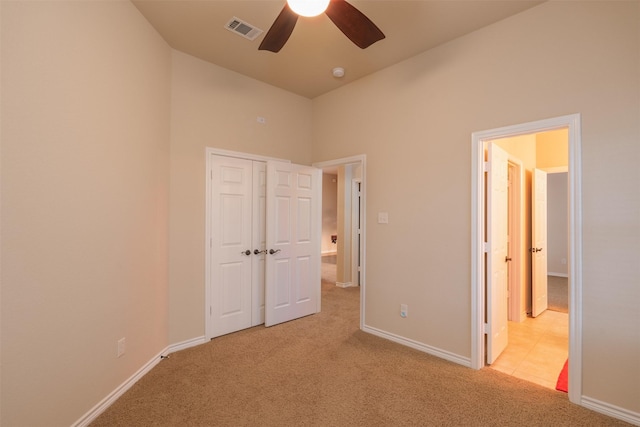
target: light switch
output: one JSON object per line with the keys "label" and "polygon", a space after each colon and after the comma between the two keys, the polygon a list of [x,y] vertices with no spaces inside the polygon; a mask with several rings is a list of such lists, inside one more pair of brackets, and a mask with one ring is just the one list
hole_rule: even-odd
{"label": "light switch", "polygon": [[388,212],[379,212],[378,215],[378,223],[381,224],[388,224]]}

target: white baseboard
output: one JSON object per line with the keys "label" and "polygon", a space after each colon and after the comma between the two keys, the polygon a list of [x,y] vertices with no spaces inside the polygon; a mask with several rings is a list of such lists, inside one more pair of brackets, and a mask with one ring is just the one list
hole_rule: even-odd
{"label": "white baseboard", "polygon": [[345,288],[354,287],[358,285],[355,285],[351,282],[336,282],[336,286],[341,288]]}
{"label": "white baseboard", "polygon": [[93,421],[110,406],[139,380],[162,360],[162,356],[166,351],[166,349],[156,355],[127,380],[119,386],[72,425],[72,427],[84,427],[89,425]]}
{"label": "white baseboard", "polygon": [[172,353],[189,348],[197,346],[203,344],[207,342],[204,336],[200,336],[202,337],[198,337],[178,343],[170,345],[166,350],[167,354]]}
{"label": "white baseboard", "polygon": [[547,275],[550,276],[560,277],[567,278],[569,277],[567,273],[548,272],[547,272]]}
{"label": "white baseboard", "polygon": [[181,350],[206,343],[206,338],[202,336],[171,345],[164,349],[150,360],[134,374],[114,390],[72,425],[72,427],[86,427],[92,422],[138,381],[161,361],[163,356]]}
{"label": "white baseboard", "polygon": [[[164,355],[206,343],[206,338],[202,336],[174,344],[169,346],[155,356],[128,379],[103,399],[71,426],[73,427],[86,427],[162,360]],[[364,325],[363,331],[441,358],[471,368],[470,358],[465,357],[403,337]],[[582,396],[580,405],[586,408],[635,425],[640,426],[640,414],[586,396]]]}
{"label": "white baseboard", "polygon": [[637,426],[640,426],[640,413],[635,412],[606,403],[586,396],[582,396],[581,401],[581,406],[617,419],[619,419]]}
{"label": "white baseboard", "polygon": [[[463,357],[431,346],[374,328],[364,325],[363,331],[395,342],[441,358],[467,367],[471,367],[470,358]],[[594,411],[635,425],[640,427],[640,414],[614,405],[584,396],[581,397],[581,406]]]}
{"label": "white baseboard", "polygon": [[323,251],[321,254],[321,256],[330,256],[337,255],[337,251]]}
{"label": "white baseboard", "polygon": [[362,330],[366,332],[415,349],[432,355],[467,367],[471,367],[471,362],[470,358],[461,356],[453,353],[418,342],[413,340],[371,327],[365,325]]}

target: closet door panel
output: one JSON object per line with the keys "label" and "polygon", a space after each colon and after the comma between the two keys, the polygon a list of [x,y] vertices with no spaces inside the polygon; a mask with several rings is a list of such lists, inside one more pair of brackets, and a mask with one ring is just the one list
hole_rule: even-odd
{"label": "closet door panel", "polygon": [[321,225],[321,171],[311,167],[278,162],[267,162],[267,248],[265,296],[265,325],[270,326],[315,313],[320,310],[320,247]]}
{"label": "closet door panel", "polygon": [[211,212],[212,234],[211,238],[212,256],[211,266],[210,301],[214,337],[250,327],[252,316],[252,272],[253,254],[252,227],[253,205],[252,196],[253,178],[252,161],[220,156],[214,156],[213,161],[211,196],[212,207]]}

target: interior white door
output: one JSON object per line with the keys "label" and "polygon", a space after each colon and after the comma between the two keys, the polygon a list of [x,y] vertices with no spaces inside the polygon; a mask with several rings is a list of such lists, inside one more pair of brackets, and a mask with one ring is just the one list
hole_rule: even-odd
{"label": "interior white door", "polygon": [[548,297],[547,288],[548,284],[547,271],[547,173],[539,169],[534,169],[532,184],[532,246],[531,250],[532,260],[532,316],[535,317],[544,312],[548,306]]}
{"label": "interior white door", "polygon": [[266,162],[253,161],[253,206],[252,213],[253,217],[252,222],[252,248],[253,252],[252,261],[252,320],[251,325],[256,326],[265,323],[265,296],[266,224]]}
{"label": "interior white door", "polygon": [[265,298],[265,325],[270,326],[312,314],[320,311],[320,303],[321,281],[320,276],[321,212],[322,178],[320,169],[281,162],[267,162],[267,223],[267,249]]}
{"label": "interior white door", "polygon": [[251,298],[253,251],[252,232],[251,228],[253,215],[252,200],[253,170],[252,161],[221,156],[212,156],[212,184],[211,188],[212,218],[211,245],[212,251],[210,297],[212,334],[214,337],[250,327],[252,323],[252,309]]}
{"label": "interior white door", "polygon": [[489,169],[487,175],[487,242],[489,249],[487,253],[487,282],[486,286],[487,320],[487,364],[493,363],[506,347],[508,343],[508,296],[507,292],[508,278],[507,260],[508,212],[508,153],[495,144],[489,142],[488,149]]}

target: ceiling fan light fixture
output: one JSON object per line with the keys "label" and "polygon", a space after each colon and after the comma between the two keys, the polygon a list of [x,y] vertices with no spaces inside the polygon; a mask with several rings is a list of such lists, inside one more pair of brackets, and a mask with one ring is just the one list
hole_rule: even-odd
{"label": "ceiling fan light fixture", "polygon": [[288,5],[293,11],[299,15],[307,17],[313,17],[319,15],[324,12],[327,8],[329,4],[330,0],[287,0]]}

